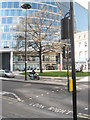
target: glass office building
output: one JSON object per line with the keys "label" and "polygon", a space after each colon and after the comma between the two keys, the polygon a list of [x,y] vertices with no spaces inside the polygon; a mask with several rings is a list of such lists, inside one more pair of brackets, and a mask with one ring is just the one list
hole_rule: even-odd
{"label": "glass office building", "polygon": [[[15,31],[14,32],[13,27],[15,27],[17,23],[18,25],[20,21],[20,19],[25,18],[25,10],[22,9],[21,6],[23,3],[28,2],[32,7],[27,12],[28,17],[33,17],[33,15],[35,12],[40,10],[41,6],[47,6],[47,8],[49,12],[50,16],[48,17],[49,21],[56,17],[57,15],[57,22],[54,24],[58,24],[56,25],[58,26],[62,25],[60,23],[62,17],[55,1],[52,2],[52,0],[48,2],[40,2],[40,0],[35,1],[25,0],[1,0],[0,3],[0,53],[2,53],[2,68],[9,69],[14,70],[12,69],[16,70],[18,67],[22,69],[24,66],[24,62],[20,62],[20,60],[24,57],[20,55],[18,57],[16,53],[14,53],[14,47],[16,44],[15,36],[17,33],[20,34],[24,34],[23,32],[19,31]],[[65,6],[65,2],[64,4],[60,4],[61,9],[64,14],[69,11],[69,5]],[[35,67],[39,67],[38,63],[33,65],[33,62],[31,66],[31,63],[30,66]],[[38,60],[37,56],[36,58],[32,58],[32,61],[38,61]],[[78,4],[74,7],[78,6],[77,9],[82,9],[81,8],[81,5],[79,8]],[[51,58],[55,60],[53,61],[56,61],[56,57],[55,59],[53,55]],[[76,26],[78,29],[79,24],[78,26]],[[20,65],[18,62],[19,59]],[[82,31],[81,27],[79,30],[81,29]],[[8,64],[6,63],[9,62]],[[77,11],[79,10],[75,10]],[[56,65],[56,62],[55,63]]]}
{"label": "glass office building", "polygon": [[[25,17],[25,10],[22,9],[21,6],[23,2],[19,2],[15,0],[15,2],[12,1],[8,2],[6,2],[10,0],[8,0],[6,1],[0,2],[0,27],[1,32],[0,33],[0,48],[7,48],[5,47],[13,48],[15,45],[15,31],[10,30],[14,27],[12,26],[14,26],[18,23],[19,23],[21,18],[24,17]],[[59,12],[59,10],[56,5],[55,2],[52,2],[52,5],[50,2],[44,3],[34,2],[30,2],[30,4],[32,7],[31,9],[27,11],[27,15],[31,17],[32,17],[34,13],[38,10],[39,10],[42,5],[48,6],[49,11],[52,11],[52,13],[50,13],[51,18],[49,19],[53,19],[53,18],[56,14],[58,17],[57,24],[60,25],[59,23],[60,23],[61,16]],[[18,0],[20,1],[22,0]]]}

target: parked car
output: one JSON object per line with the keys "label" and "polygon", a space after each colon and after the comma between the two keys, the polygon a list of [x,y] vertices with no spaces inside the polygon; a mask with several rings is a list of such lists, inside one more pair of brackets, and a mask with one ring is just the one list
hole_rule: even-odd
{"label": "parked car", "polygon": [[2,70],[1,68],[0,73],[0,77],[5,77],[14,78],[16,76],[9,70]]}
{"label": "parked car", "polygon": [[11,71],[7,70],[5,70],[5,77],[14,78],[15,76]]}

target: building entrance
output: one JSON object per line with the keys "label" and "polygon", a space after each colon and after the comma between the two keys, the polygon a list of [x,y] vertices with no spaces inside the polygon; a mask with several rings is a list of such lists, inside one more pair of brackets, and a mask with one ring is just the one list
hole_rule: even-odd
{"label": "building entrance", "polygon": [[2,69],[10,70],[10,53],[2,53]]}

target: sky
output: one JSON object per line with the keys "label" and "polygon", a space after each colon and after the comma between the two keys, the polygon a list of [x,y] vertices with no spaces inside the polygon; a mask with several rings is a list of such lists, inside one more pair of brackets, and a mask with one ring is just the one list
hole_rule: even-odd
{"label": "sky", "polygon": [[80,4],[87,9],[88,9],[88,3],[90,0],[75,0],[76,2]]}

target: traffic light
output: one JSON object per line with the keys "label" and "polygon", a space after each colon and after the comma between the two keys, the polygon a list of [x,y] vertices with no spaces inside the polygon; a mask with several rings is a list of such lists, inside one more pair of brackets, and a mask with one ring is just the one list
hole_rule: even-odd
{"label": "traffic light", "polygon": [[62,49],[62,54],[63,58],[66,58],[66,50],[64,45]]}
{"label": "traffic light", "polygon": [[66,17],[62,19],[61,22],[61,39],[69,39],[70,37],[70,19],[67,17]]}

